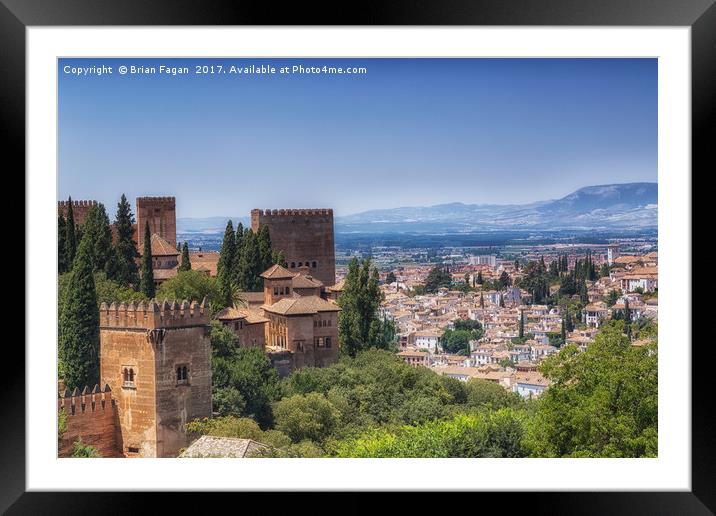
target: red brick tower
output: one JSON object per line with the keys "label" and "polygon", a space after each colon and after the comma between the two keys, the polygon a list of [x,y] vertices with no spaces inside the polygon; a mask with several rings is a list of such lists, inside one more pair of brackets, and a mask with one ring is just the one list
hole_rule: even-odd
{"label": "red brick tower", "polygon": [[252,209],[251,214],[252,231],[257,232],[261,225],[268,225],[273,251],[283,251],[289,271],[296,272],[307,267],[310,274],[327,286],[335,284],[335,254],[333,213],[332,209],[288,209],[268,210]]}
{"label": "red brick tower", "polygon": [[177,244],[176,229],[176,202],[174,197],[138,197],[136,200],[137,241],[140,252],[143,248],[144,228],[147,221],[149,224],[150,234],[157,234],[167,241],[175,248]]}

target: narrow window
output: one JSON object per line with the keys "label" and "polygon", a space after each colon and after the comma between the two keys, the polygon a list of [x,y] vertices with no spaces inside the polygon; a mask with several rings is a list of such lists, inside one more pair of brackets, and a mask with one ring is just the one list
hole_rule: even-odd
{"label": "narrow window", "polygon": [[331,348],[331,337],[326,337],[325,340],[325,347],[327,348]]}
{"label": "narrow window", "polygon": [[312,268],[316,268],[317,267],[317,263],[318,262],[314,261],[312,263]]}

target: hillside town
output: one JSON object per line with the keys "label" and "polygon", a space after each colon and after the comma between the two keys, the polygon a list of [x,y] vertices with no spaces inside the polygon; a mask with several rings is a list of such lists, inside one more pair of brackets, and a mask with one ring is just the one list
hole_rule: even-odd
{"label": "hillside town", "polygon": [[[658,316],[658,253],[650,252],[642,255],[620,254],[618,244],[610,244],[603,255],[594,256],[595,263],[606,275],[592,281],[586,281],[587,295],[583,303],[577,302],[577,311],[572,313],[568,325],[564,307],[535,304],[529,291],[516,286],[526,273],[512,260],[499,260],[493,255],[475,257],[470,264],[455,268],[451,273],[451,286],[440,287],[433,293],[415,294],[415,290],[424,284],[431,270],[430,266],[407,267],[394,273],[394,281],[381,286],[385,299],[382,307],[383,313],[397,324],[399,355],[409,364],[429,367],[440,374],[466,381],[472,378],[486,379],[524,396],[539,396],[550,384],[538,371],[539,364],[544,358],[557,352],[563,344],[573,344],[583,351],[593,342],[601,324],[627,311],[632,319],[645,318],[656,322]],[[457,353],[451,353],[444,345],[444,335],[464,321],[477,321],[482,329],[479,338],[469,340],[466,347]],[[483,284],[499,284],[500,277],[509,278],[509,285],[501,289],[482,289]],[[568,266],[572,268],[579,256],[567,256]],[[550,293],[557,293],[560,285],[550,285]],[[559,256],[548,257],[557,261]]]}

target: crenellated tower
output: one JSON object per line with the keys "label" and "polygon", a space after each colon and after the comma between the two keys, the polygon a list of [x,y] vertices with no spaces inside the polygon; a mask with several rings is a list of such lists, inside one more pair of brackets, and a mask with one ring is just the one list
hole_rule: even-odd
{"label": "crenellated tower", "polygon": [[[83,226],[87,218],[88,213],[92,206],[98,205],[96,200],[72,200],[72,208],[74,220],[77,226]],[[64,217],[66,217],[69,204],[68,201],[58,201],[58,216],[60,213]]]}
{"label": "crenellated tower", "polygon": [[111,388],[116,405],[122,452],[125,456],[156,457],[173,457],[187,444],[184,424],[195,418],[211,416],[211,349],[209,333],[209,315],[206,299],[203,303],[152,300],[148,302],[101,304],[100,309],[100,380]]}
{"label": "crenellated tower", "polygon": [[278,209],[270,210],[252,209],[251,214],[252,231],[257,232],[262,224],[268,226],[273,251],[283,251],[288,269],[292,272],[304,270],[327,286],[335,285],[335,255],[333,209]]}

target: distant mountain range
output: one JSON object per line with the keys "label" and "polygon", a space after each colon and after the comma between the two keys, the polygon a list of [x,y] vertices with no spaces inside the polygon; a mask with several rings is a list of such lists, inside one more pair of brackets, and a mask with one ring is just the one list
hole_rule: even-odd
{"label": "distant mountain range", "polygon": [[[657,227],[658,183],[627,183],[584,187],[560,199],[543,201],[519,205],[498,205],[453,203],[422,207],[405,207],[375,210],[335,218],[336,233],[469,233],[477,231],[512,230],[526,230],[644,229]],[[177,219],[179,232],[222,232],[229,217],[213,217],[204,219]],[[247,225],[249,217],[233,218],[235,224],[240,221]]]}

